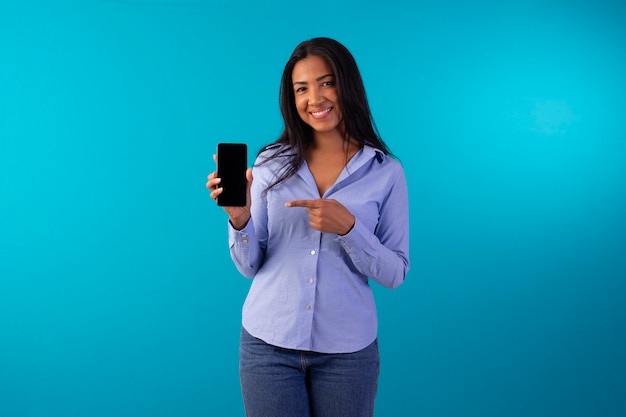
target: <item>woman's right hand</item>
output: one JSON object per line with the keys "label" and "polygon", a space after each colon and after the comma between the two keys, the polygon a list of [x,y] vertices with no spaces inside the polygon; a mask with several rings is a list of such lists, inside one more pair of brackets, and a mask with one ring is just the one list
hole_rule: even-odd
{"label": "woman's right hand", "polygon": [[[250,209],[251,205],[250,188],[253,180],[252,173],[252,169],[248,168],[246,171],[247,189],[246,206],[242,207],[228,206],[224,206],[223,208],[229,216],[229,220],[235,229],[240,230],[247,224],[250,218]],[[221,179],[217,176],[217,172],[213,172],[208,175],[208,180],[205,187],[210,190],[210,197],[215,200],[222,193],[223,189],[219,185]],[[217,155],[213,155],[214,161]]]}

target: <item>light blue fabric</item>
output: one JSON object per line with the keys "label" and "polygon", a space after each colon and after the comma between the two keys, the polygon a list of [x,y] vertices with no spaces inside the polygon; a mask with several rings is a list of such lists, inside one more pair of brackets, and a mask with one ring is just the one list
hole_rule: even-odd
{"label": "light blue fabric", "polygon": [[250,334],[270,344],[285,348],[330,353],[347,353],[361,350],[373,342],[377,335],[377,312],[368,278],[388,288],[395,288],[403,282],[409,267],[408,193],[404,172],[399,162],[370,147],[363,148],[352,158],[335,183],[322,198],[336,199],[357,218],[353,229],[344,236],[322,233],[310,227],[306,209],[298,207],[286,208],[285,203],[292,200],[320,198],[314,179],[305,163],[292,178],[264,193],[265,189],[275,178],[282,162],[280,158],[261,165],[257,164],[279,148],[275,147],[260,155],[253,170],[251,219],[244,229],[237,231],[229,223],[229,240],[231,256],[241,274],[254,279],[243,307],[243,325]]}

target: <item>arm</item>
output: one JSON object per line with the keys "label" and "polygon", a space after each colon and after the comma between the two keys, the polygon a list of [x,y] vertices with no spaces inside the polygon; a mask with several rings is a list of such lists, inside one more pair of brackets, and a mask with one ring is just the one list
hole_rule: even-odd
{"label": "arm", "polygon": [[352,261],[359,273],[372,279],[385,287],[394,288],[400,285],[404,280],[409,268],[408,254],[409,250],[408,195],[405,177],[401,167],[392,176],[389,182],[385,187],[388,191],[379,204],[379,220],[376,229],[373,233],[351,213],[347,209],[344,205],[333,199],[301,200],[294,200],[286,203],[286,207],[304,207],[308,213],[311,227],[324,233],[333,233],[338,235],[336,241],[341,245]]}
{"label": "arm", "polygon": [[370,232],[357,218],[353,228],[345,236],[338,236],[337,240],[342,246],[359,272],[385,287],[390,288],[396,288],[403,282],[409,269],[409,226],[408,203],[408,191],[404,175],[401,171],[390,185],[389,192],[382,202],[380,209],[379,223],[374,233]]}
{"label": "arm", "polygon": [[262,263],[264,250],[262,250],[255,232],[253,219],[251,218],[245,227],[240,230],[235,229],[230,221],[228,224],[228,238],[231,258],[239,272],[247,278],[253,278]]}
{"label": "arm", "polygon": [[264,259],[267,239],[267,207],[265,199],[262,192],[265,186],[261,175],[251,185],[249,189],[250,212],[247,222],[240,228],[242,220],[234,223],[232,217],[229,221],[228,226],[229,245],[231,258],[241,274],[248,278],[252,278],[256,273],[263,263]]}
{"label": "arm", "polygon": [[[264,249],[257,238],[257,234],[255,230],[255,223],[252,218],[252,214],[255,208],[260,219],[265,219],[264,202],[254,198],[258,196],[258,188],[254,185],[252,169],[247,169],[246,176],[248,181],[247,192],[247,204],[243,207],[222,207],[228,215],[228,229],[229,245],[231,257],[239,271],[245,276],[249,278],[253,277],[260,266],[264,255]],[[206,187],[211,191],[210,195],[215,201],[223,189],[220,186],[221,179],[216,176],[216,172],[212,172],[208,177]],[[261,226],[266,225],[266,221],[263,221]],[[216,160],[216,154],[212,157]],[[262,237],[267,234],[261,233]]]}

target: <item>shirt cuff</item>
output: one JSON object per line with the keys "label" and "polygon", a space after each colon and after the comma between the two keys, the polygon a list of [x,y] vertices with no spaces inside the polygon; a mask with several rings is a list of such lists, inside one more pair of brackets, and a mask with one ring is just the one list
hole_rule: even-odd
{"label": "shirt cuff", "polygon": [[362,224],[356,219],[354,225],[350,231],[345,235],[336,237],[336,241],[349,253],[356,251],[363,251],[368,245],[369,240],[371,235],[368,231],[363,224]]}
{"label": "shirt cuff", "polygon": [[255,238],[254,227],[252,218],[251,217],[245,227],[240,230],[235,229],[229,221],[227,221],[228,225],[229,247],[233,247],[235,244],[242,245],[246,245]]}

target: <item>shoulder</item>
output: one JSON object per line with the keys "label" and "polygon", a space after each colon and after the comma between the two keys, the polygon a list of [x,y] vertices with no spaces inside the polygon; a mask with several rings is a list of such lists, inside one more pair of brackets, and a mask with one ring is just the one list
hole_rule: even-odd
{"label": "shoulder", "polygon": [[264,147],[259,153],[256,159],[255,165],[259,165],[275,159],[279,159],[284,162],[284,158],[292,156],[295,154],[295,149],[291,146],[287,144],[275,143]]}
{"label": "shoulder", "polygon": [[393,156],[385,153],[379,149],[371,147],[366,145],[363,150],[364,153],[367,157],[372,159],[373,163],[377,165],[382,169],[388,170],[391,172],[395,172],[403,175],[404,170],[400,161]]}
{"label": "shoulder", "polygon": [[256,178],[266,185],[276,182],[280,176],[291,164],[296,153],[294,148],[286,144],[277,143],[269,145],[261,149],[255,160],[253,167],[253,172]]}

